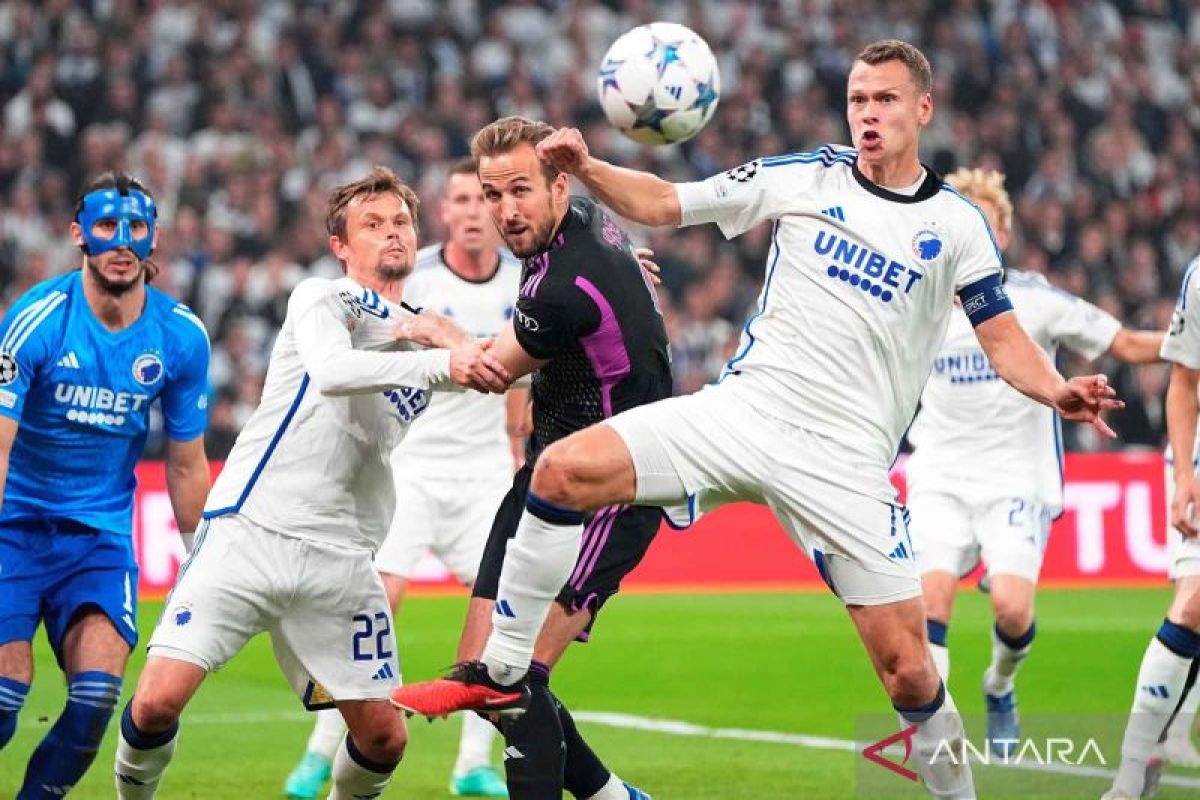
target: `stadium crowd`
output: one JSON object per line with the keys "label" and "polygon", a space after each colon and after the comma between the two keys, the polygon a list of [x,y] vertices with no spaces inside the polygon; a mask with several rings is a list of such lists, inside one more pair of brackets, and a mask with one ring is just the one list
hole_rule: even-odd
{"label": "stadium crowd", "polygon": [[[1181,0],[933,0],[591,1],[385,0],[361,2],[135,0],[14,2],[0,4],[0,304],[4,307],[31,285],[80,263],[67,233],[77,192],[88,177],[115,166],[139,175],[155,193],[165,225],[154,260],[161,271],[155,283],[193,306],[214,339],[209,454],[222,457],[259,399],[267,357],[291,288],[307,274],[341,274],[326,245],[323,216],[327,190],[384,163],[412,182],[425,202],[421,239],[439,240],[436,201],[450,162],[466,153],[470,134],[498,115],[517,114],[582,128],[597,155],[682,180],[695,180],[760,155],[791,152],[845,139],[843,81],[861,44],[887,36],[910,40],[929,53],[935,72],[936,118],[924,137],[924,161],[943,173],[963,164],[1002,169],[1016,204],[1017,232],[1007,263],[1045,273],[1052,282],[1111,311],[1133,326],[1165,329],[1184,269],[1200,248],[1200,9]],[[640,148],[606,125],[595,101],[595,70],[607,45],[626,29],[657,18],[684,22],[707,39],[721,62],[722,94],[716,118],[694,141],[674,148]],[[711,379],[732,350],[761,284],[770,230],[764,227],[727,244],[710,225],[678,233],[636,232],[662,263],[678,390],[688,392]],[[1162,402],[1168,367],[1121,369],[1108,365],[1130,407],[1112,419],[1124,445],[1159,446],[1165,438]],[[1072,425],[1069,448],[1111,447]]]}

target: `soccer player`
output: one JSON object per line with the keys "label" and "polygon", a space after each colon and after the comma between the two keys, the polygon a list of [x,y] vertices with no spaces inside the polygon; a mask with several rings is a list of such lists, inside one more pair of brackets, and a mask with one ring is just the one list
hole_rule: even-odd
{"label": "soccer player", "polygon": [[[509,487],[516,464],[523,462],[524,429],[528,389],[513,388],[504,396],[469,393],[438,398],[392,455],[397,502],[391,529],[375,557],[393,612],[398,610],[410,577],[427,550],[431,550],[464,585],[473,585],[493,514]],[[427,307],[454,320],[480,339],[494,339],[513,316],[521,265],[501,244],[495,227],[488,218],[474,160],[465,158],[451,166],[439,209],[447,234],[447,241],[422,248],[416,255],[415,270],[404,286],[404,300],[410,307]],[[489,762],[496,730],[485,718],[464,714],[458,754],[451,779],[451,793],[457,796],[507,797],[506,785]],[[303,758],[287,779],[284,791],[289,798],[315,798],[330,775],[333,759],[347,728],[336,709],[319,712]]]}
{"label": "soccer player", "polygon": [[[496,593],[506,549],[529,544],[513,538],[524,507],[535,500],[528,492],[534,467],[547,447],[576,431],[627,409],[670,396],[672,386],[667,335],[649,275],[643,272],[625,233],[591,200],[570,197],[568,177],[538,159],[534,146],[554,132],[549,125],[511,116],[488,125],[476,134],[472,144],[489,213],[511,251],[525,261],[514,318],[490,350],[512,377],[532,373],[533,430],[526,452],[526,465],[517,473],[492,525],[460,643],[455,679],[469,680],[480,668],[478,660],[493,620],[516,613]],[[564,788],[580,799],[627,800],[646,797],[609,772],[581,738],[570,715],[549,689],[550,672],[572,640],[586,640],[598,612],[644,555],[662,522],[660,508],[619,503],[601,509],[587,519],[582,546],[568,553],[575,568],[560,579],[535,648],[530,686],[509,699],[508,706],[528,707],[522,715],[504,719],[508,789],[515,800],[560,800]],[[417,317],[408,324],[417,337],[427,322]]]}
{"label": "soccer player", "polygon": [[914,759],[927,788],[937,797],[974,797],[970,766],[931,758],[940,741],[954,743],[963,735],[962,722],[929,657],[923,603],[902,508],[887,474],[943,335],[957,293],[994,368],[1015,387],[1072,419],[1088,421],[1111,435],[1099,412],[1121,405],[1102,375],[1065,381],[1013,316],[1001,279],[1001,261],[980,210],[952,191],[917,158],[919,134],[933,114],[931,70],[923,54],[909,44],[891,40],[871,44],[858,54],[848,79],[848,121],[857,150],[828,146],[811,153],[760,159],[701,182],[680,185],[592,158],[578,130],[561,129],[538,144],[538,152],[555,168],[574,175],[618,214],[646,225],[717,223],[731,237],[767,219],[776,219],[764,288],[739,348],[715,386],[627,411],[552,444],[538,459],[519,526],[505,558],[491,634],[477,669],[393,691],[393,700],[418,711],[480,708],[517,699],[542,621],[579,554],[585,511],[625,503],[700,506],[734,498],[767,503],[844,602],[886,690],[905,723],[916,727]]}
{"label": "soccer player", "polygon": [[333,798],[375,797],[385,788],[403,752],[407,735],[403,718],[383,699],[399,677],[390,606],[371,557],[387,531],[395,505],[389,456],[409,426],[430,403],[430,389],[471,382],[469,375],[484,376],[480,388],[503,388],[503,372],[473,338],[443,320],[437,343],[451,348],[419,352],[366,352],[392,346],[394,327],[409,315],[397,305],[416,252],[417,197],[389,169],[377,168],[366,177],[332,192],[326,219],[332,251],[347,271],[339,280],[311,278],[295,287],[271,357],[262,402],[243,430],[208,498],[193,552],[183,566],[149,645],[149,659],[122,717],[115,767],[119,798],[152,798],[176,746],[180,713],[208,674],[231,659],[252,635],[268,630],[282,671],[309,710],[337,706],[350,728],[333,763]]}
{"label": "soccer player", "polygon": [[[1104,796],[1104,800],[1130,800],[1151,795],[1157,782],[1158,765],[1151,767],[1156,748],[1189,693],[1197,691],[1195,684],[1200,664],[1200,482],[1196,476],[1197,432],[1200,407],[1196,394],[1200,385],[1200,281],[1195,279],[1200,267],[1200,259],[1194,260],[1185,273],[1174,313],[1161,351],[1163,358],[1173,363],[1166,399],[1166,411],[1173,481],[1170,518],[1177,535],[1171,538],[1171,574],[1175,584],[1174,598],[1162,623],[1146,649],[1137,677],[1133,702],[1122,745],[1122,759],[1112,787]],[[1180,454],[1193,453],[1191,461]]]}
{"label": "soccer player", "polygon": [[151,193],[137,179],[110,171],[90,182],[77,203],[70,234],[84,253],[82,268],[40,283],[19,298],[0,324],[0,483],[3,487],[0,539],[0,749],[11,739],[33,675],[31,640],[41,622],[67,682],[67,701],[62,713],[31,756],[18,797],[23,800],[66,796],[92,763],[118,701],[127,658],[137,640],[136,611],[138,576],[131,535],[135,465],[144,449],[151,403],[160,401],[168,439],[166,479],[178,527],[186,538],[196,530],[210,478],[202,440],[206,421],[209,342],[203,326],[187,307],[146,284],[155,269],[149,259],[157,240],[157,212]]}
{"label": "soccer player", "polygon": [[[1063,512],[1059,419],[1000,380],[972,332],[968,316],[957,307],[921,397],[921,407],[908,435],[916,450],[907,463],[910,532],[922,582],[931,652],[943,682],[949,679],[947,636],[958,580],[982,559],[987,569],[994,618],[992,660],[983,677],[989,745],[1000,758],[1013,751],[1020,737],[1013,680],[1019,666],[1030,651],[1034,637],[1034,594],[1051,521]],[[1162,332],[1126,330],[1118,320],[1092,304],[1052,287],[1043,276],[1009,269],[1005,286],[1021,325],[1053,361],[1060,344],[1092,360],[1106,353],[1126,363],[1157,362]],[[1003,252],[1008,246],[1012,227],[1012,205],[999,172],[961,169],[947,177],[947,184],[981,208]]]}

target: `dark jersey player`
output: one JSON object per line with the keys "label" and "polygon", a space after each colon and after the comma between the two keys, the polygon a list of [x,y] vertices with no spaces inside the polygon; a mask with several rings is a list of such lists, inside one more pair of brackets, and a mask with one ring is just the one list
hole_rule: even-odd
{"label": "dark jersey player", "polygon": [[[514,377],[532,373],[533,431],[527,446],[527,462],[497,512],[476,581],[452,681],[481,670],[478,660],[491,628],[492,615],[512,615],[507,586],[500,585],[500,571],[524,509],[538,500],[528,492],[533,466],[547,445],[624,410],[670,396],[671,386],[669,343],[654,292],[623,231],[591,200],[569,197],[567,179],[539,161],[533,148],[553,128],[521,118],[504,118],[482,129],[472,144],[490,213],[511,251],[525,261],[513,323],[490,349]],[[576,564],[560,590],[537,639],[528,687],[499,697],[500,704],[526,713],[505,717],[502,727],[510,755],[515,747],[522,757],[506,757],[509,791],[514,800],[559,799],[564,788],[580,799],[625,800],[646,796],[609,773],[579,736],[570,715],[547,689],[550,671],[572,640],[586,640],[596,613],[643,557],[660,524],[662,511],[658,507],[619,505],[597,510],[588,520]],[[421,326],[439,324],[423,313],[410,333],[422,339]],[[539,559],[540,553],[508,552],[508,559]],[[392,698],[404,708],[403,693]]]}

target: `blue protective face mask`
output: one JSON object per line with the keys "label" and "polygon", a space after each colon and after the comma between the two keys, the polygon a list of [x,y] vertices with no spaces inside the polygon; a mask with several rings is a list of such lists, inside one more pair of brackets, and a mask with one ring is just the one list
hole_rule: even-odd
{"label": "blue protective face mask", "polygon": [[[82,230],[84,253],[93,256],[122,247],[130,249],[141,261],[147,259],[153,250],[157,211],[154,201],[147,195],[135,189],[130,189],[124,194],[113,188],[92,191],[84,196],[77,220]],[[112,238],[100,238],[93,235],[92,230],[97,221],[107,219],[115,220],[118,226]],[[147,233],[140,238],[134,238],[131,228],[134,221],[144,221],[147,225]]]}

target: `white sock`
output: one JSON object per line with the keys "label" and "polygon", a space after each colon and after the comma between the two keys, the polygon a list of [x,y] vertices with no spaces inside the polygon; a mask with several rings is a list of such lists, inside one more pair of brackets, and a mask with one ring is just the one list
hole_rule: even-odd
{"label": "white sock", "polygon": [[[509,543],[499,582],[493,628],[481,658],[493,680],[504,685],[510,685],[520,680],[528,670],[536,638],[545,620],[551,604],[569,578],[578,558],[583,530],[582,515],[551,506],[530,493],[515,536]],[[539,506],[538,515],[529,510]]]}
{"label": "white sock", "polygon": [[334,759],[342,739],[345,735],[347,730],[345,722],[340,712],[336,709],[328,709],[317,712],[315,725],[306,746],[306,752],[310,752],[320,754],[332,762]]}
{"label": "white sock", "polygon": [[607,783],[595,794],[584,800],[629,800],[629,793],[621,779],[611,772],[610,777]]}
{"label": "white sock", "polygon": [[332,788],[327,800],[356,800],[379,797],[390,781],[397,763],[390,766],[372,763],[358,752],[350,736],[345,736],[337,751],[332,766]]}
{"label": "white sock", "polygon": [[1168,732],[1169,738],[1184,742],[1191,743],[1192,729],[1196,719],[1198,707],[1200,707],[1200,679],[1198,679],[1185,697]]}
{"label": "white sock", "polygon": [[931,796],[939,800],[974,800],[975,794],[971,769],[968,760],[959,758],[964,752],[963,740],[964,732],[962,720],[950,695],[943,687],[944,699],[933,713],[925,711],[900,715],[902,725],[916,724],[917,730],[912,739],[915,768]]}
{"label": "white sock", "polygon": [[465,713],[463,717],[463,722],[457,759],[453,771],[453,777],[462,777],[473,770],[490,764],[492,747],[497,731],[491,723],[473,713]]}
{"label": "white sock", "polygon": [[1193,659],[1175,654],[1155,636],[1147,648],[1138,673],[1134,699],[1121,750],[1122,758],[1114,784],[1114,788],[1138,798],[1142,792],[1147,762],[1155,750],[1170,715],[1178,704]]}
{"label": "white sock", "polygon": [[984,675],[984,688],[987,693],[996,696],[1002,696],[1012,691],[1015,675],[1021,663],[1029,653],[1036,628],[1032,623],[1029,630],[1015,641],[1002,638],[997,626],[993,626],[992,635],[992,660]]}
{"label": "white sock", "polygon": [[947,646],[930,643],[929,649],[931,656],[940,678],[942,679],[943,683],[947,683],[950,675],[950,653]]}
{"label": "white sock", "polygon": [[[173,756],[178,738],[177,727],[165,742],[149,747],[136,747],[127,740],[126,729],[130,723],[123,718],[115,755],[114,772],[117,797],[121,800],[150,800],[155,797],[159,783]],[[140,738],[136,734],[130,734],[136,740]],[[146,739],[162,738],[150,736]],[[137,744],[148,744],[143,740]],[[129,714],[127,707],[125,718]]]}

